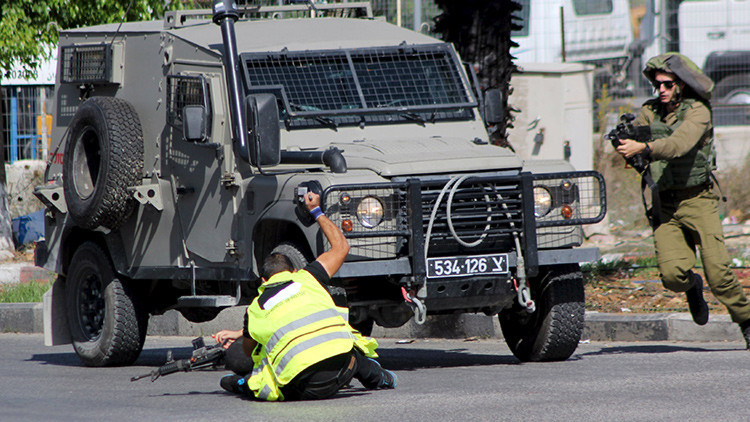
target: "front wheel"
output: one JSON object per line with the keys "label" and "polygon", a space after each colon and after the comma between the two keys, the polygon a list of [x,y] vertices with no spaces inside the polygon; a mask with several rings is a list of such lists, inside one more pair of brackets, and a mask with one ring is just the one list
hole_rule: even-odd
{"label": "front wheel", "polygon": [[[299,270],[303,268],[313,261],[303,248],[294,242],[286,241],[280,243],[273,249],[271,253],[279,253],[288,257],[292,263],[295,270]],[[324,286],[331,296],[335,304],[340,307],[347,307],[346,292],[343,287],[328,285],[324,285]]]}
{"label": "front wheel", "polygon": [[94,367],[107,366],[130,365],[138,358],[145,341],[148,322],[148,313],[142,309],[134,290],[116,274],[106,252],[93,242],[86,242],[77,249],[71,261],[66,282],[66,305],[68,321],[75,351],[85,365]]}
{"label": "front wheel", "polygon": [[580,268],[577,264],[554,267],[544,272],[529,282],[532,297],[536,302],[536,311],[530,314],[516,303],[512,308],[501,311],[499,318],[502,331],[506,341],[513,354],[521,361],[559,361],[568,359],[576,349],[580,340],[584,326],[585,305],[583,279]]}

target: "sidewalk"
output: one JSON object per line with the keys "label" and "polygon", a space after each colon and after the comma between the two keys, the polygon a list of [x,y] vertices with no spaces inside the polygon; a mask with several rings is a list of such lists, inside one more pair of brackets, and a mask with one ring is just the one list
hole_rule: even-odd
{"label": "sidewalk", "polygon": [[[696,326],[688,313],[670,314],[604,314],[591,312],[586,314],[582,341],[744,341],[740,331],[727,315],[712,315],[706,326]],[[388,329],[376,326],[373,331],[373,337],[406,339],[427,338],[503,338],[497,317],[465,313],[457,316],[430,316],[424,325],[417,325],[413,320],[401,327]],[[239,329],[242,322],[245,307],[226,308],[215,320],[204,323],[192,323],[183,318],[177,311],[169,311],[163,315],[150,317],[148,335],[177,336],[208,336],[222,329]],[[19,304],[0,304],[0,332],[42,333],[42,303],[23,303]]]}

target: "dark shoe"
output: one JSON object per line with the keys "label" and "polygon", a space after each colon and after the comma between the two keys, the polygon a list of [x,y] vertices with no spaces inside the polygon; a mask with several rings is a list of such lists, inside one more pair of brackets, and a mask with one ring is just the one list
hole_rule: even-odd
{"label": "dark shoe", "polygon": [[220,381],[220,386],[225,390],[231,393],[238,394],[246,394],[247,390],[248,390],[245,384],[246,381],[244,377],[237,375],[232,374],[223,376]]}
{"label": "dark shoe", "polygon": [[398,379],[395,373],[391,371],[383,369],[383,380],[379,388],[382,389],[395,389],[398,383]]}
{"label": "dark shoe", "polygon": [[750,320],[748,320],[741,324],[739,324],[746,342],[746,347],[749,351],[750,349]]}
{"label": "dark shoe", "polygon": [[379,368],[381,369],[381,383],[374,388],[379,389],[395,389],[397,385],[398,380],[396,374],[393,372],[382,368],[382,367],[375,359],[367,358],[372,362]]}
{"label": "dark shoe", "polygon": [[690,276],[693,281],[694,285],[691,289],[686,292],[687,300],[690,312],[695,323],[699,325],[704,325],[708,322],[709,316],[709,311],[707,303],[703,296],[703,280],[701,276],[691,271]]}

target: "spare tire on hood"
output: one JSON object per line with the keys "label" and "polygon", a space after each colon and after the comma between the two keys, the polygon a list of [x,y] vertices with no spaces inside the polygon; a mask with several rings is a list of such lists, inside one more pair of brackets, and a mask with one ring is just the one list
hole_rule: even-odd
{"label": "spare tire on hood", "polygon": [[103,227],[114,231],[122,225],[134,208],[134,198],[128,188],[139,185],[141,181],[143,170],[143,136],[139,118],[133,106],[122,99],[107,97],[94,97],[85,101],[78,109],[69,127],[70,135],[65,146],[63,168],[63,182],[65,198],[70,216],[77,225],[89,229]]}

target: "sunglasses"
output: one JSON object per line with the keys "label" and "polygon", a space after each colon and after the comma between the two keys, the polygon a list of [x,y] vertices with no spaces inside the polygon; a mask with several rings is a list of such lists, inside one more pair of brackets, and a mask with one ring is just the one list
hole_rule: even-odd
{"label": "sunglasses", "polygon": [[659,90],[660,86],[662,85],[668,90],[673,88],[676,82],[672,81],[654,81],[653,84],[655,90]]}

